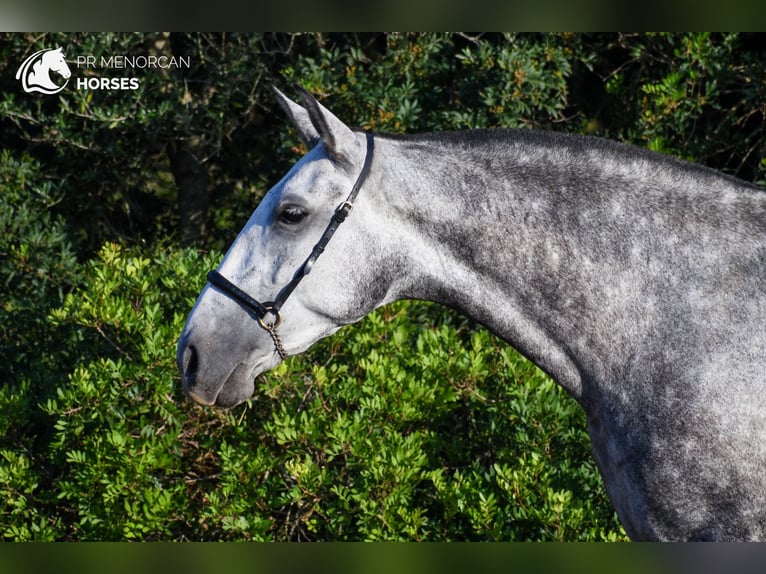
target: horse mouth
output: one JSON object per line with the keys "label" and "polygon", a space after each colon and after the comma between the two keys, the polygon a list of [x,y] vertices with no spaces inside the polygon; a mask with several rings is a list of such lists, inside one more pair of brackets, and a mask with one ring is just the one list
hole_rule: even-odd
{"label": "horse mouth", "polygon": [[254,388],[253,368],[243,363],[238,364],[224,380],[217,382],[200,381],[198,369],[198,356],[194,347],[187,347],[181,360],[182,385],[185,395],[191,400],[203,406],[216,406],[224,408],[232,408],[242,403],[252,396]]}
{"label": "horse mouth", "polygon": [[226,408],[231,408],[240,404],[250,398],[253,394],[255,389],[254,380],[252,374],[253,368],[241,363],[233,371],[222,385],[214,401],[215,406]]}

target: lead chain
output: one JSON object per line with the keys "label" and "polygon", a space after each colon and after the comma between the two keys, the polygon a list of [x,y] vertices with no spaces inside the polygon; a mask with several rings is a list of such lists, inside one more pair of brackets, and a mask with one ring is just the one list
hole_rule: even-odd
{"label": "lead chain", "polygon": [[263,328],[269,333],[272,339],[277,352],[283,361],[287,359],[287,354],[285,350],[282,342],[276,330],[276,324],[270,324],[262,323]]}

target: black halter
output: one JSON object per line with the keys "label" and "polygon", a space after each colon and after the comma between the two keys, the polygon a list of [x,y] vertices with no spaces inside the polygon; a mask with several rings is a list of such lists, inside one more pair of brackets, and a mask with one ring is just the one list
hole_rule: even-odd
{"label": "black halter", "polygon": [[[295,273],[291,281],[280,290],[274,300],[262,303],[252,297],[235,285],[216,270],[210,271],[207,276],[208,282],[227,294],[245,308],[257,316],[258,324],[270,334],[280,358],[284,360],[287,356],[276,330],[281,322],[281,316],[280,309],[304,277],[309,274],[315,262],[325,249],[330,240],[340,225],[347,217],[360,190],[370,171],[374,148],[374,141],[372,133],[366,133],[367,144],[366,157],[361,171],[348,196],[336,209],[327,227],[307,258]],[[274,316],[274,320],[268,323],[265,319],[268,314]]]}

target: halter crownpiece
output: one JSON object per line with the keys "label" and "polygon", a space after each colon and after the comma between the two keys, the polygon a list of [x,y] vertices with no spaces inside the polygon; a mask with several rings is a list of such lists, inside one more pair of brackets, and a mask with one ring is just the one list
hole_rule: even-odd
{"label": "halter crownpiece", "polygon": [[[330,240],[340,225],[347,217],[360,190],[370,171],[374,152],[374,139],[372,133],[366,132],[366,138],[367,146],[365,159],[362,169],[346,199],[340,203],[334,212],[327,227],[307,258],[297,270],[290,282],[280,290],[274,300],[261,303],[234,284],[216,270],[210,271],[207,275],[208,282],[212,285],[228,295],[247,310],[256,315],[259,325],[271,335],[276,350],[282,360],[286,359],[287,355],[276,331],[282,320],[280,309],[304,277],[309,274],[319,256],[323,253]],[[270,322],[266,320],[269,314],[275,318]]]}

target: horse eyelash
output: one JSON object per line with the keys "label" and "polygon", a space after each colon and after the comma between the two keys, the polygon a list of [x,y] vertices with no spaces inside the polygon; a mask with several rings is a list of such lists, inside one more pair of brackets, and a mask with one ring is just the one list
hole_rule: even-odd
{"label": "horse eyelash", "polygon": [[306,210],[298,206],[290,205],[279,210],[277,217],[280,222],[289,225],[294,225],[299,223],[305,219],[308,214]]}

